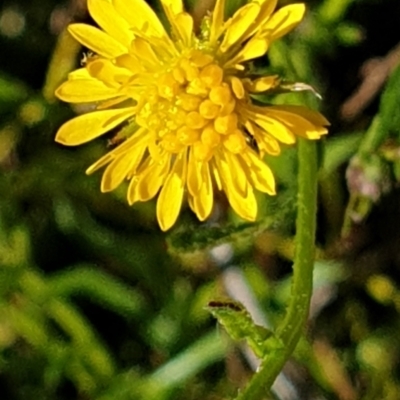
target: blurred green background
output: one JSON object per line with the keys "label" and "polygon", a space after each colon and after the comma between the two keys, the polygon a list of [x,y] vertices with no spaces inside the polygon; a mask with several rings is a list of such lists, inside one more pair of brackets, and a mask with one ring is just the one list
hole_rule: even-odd
{"label": "blurred green background", "polygon": [[[286,148],[281,157],[267,159],[278,179],[279,195],[273,198],[259,196],[259,221],[247,225],[232,216],[222,195],[216,198],[216,209],[210,221],[200,225],[185,207],[177,225],[167,235],[158,230],[153,202],[128,207],[123,187],[108,195],[99,192],[100,173],[87,177],[83,171],[109,148],[112,134],[79,148],[65,148],[53,142],[58,126],[81,110],[56,101],[53,90],[79,62],[83,51],[63,30],[72,21],[92,22],[87,12],[85,0],[2,0],[0,6],[0,400],[107,400],[150,399],[215,400],[232,398],[248,380],[255,365],[241,343],[232,342],[204,308],[211,300],[229,295],[249,304],[254,317],[273,326],[283,315],[288,296],[293,248],[296,186],[296,148]],[[329,136],[320,143],[320,188],[314,294],[307,333],[273,389],[276,399],[400,399],[400,189],[400,2],[396,0],[306,0],[308,11],[305,19],[295,32],[274,45],[265,59],[256,61],[255,68],[278,74],[292,82],[305,82],[312,85],[324,98],[318,102],[310,92],[276,96],[275,102],[316,104],[332,123]],[[186,5],[195,14],[201,13],[201,1],[192,0]],[[229,13],[242,4],[241,0],[228,1]],[[159,12],[161,6],[153,0],[152,5]]]}

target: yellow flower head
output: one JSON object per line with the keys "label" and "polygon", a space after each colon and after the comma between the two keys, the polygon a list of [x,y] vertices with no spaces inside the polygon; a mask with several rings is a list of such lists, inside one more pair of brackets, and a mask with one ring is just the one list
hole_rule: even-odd
{"label": "yellow flower head", "polygon": [[72,72],[65,83],[58,88],[57,97],[71,103],[97,102],[97,110],[80,116],[64,124],[57,133],[56,140],[65,145],[78,145],[89,141],[126,122],[134,128],[125,141],[100,159],[86,171],[91,173],[107,165],[101,183],[102,192],[112,191],[125,180],[129,180],[127,195],[129,204],[154,198],[158,193],[157,216],[161,229],[167,230],[176,222],[185,193],[191,208],[200,220],[205,220],[212,211],[214,186],[226,193],[229,203],[238,215],[247,220],[254,221],[258,212],[254,189],[272,195],[276,193],[273,173],[261,158],[266,153],[277,155],[280,151],[279,143],[294,144],[296,135],[310,139],[317,139],[328,131],[323,127],[329,124],[320,114],[300,106],[260,106],[252,103],[251,95],[270,90],[280,84],[276,75],[252,79],[246,75],[245,62],[264,55],[272,42],[294,28],[302,19],[305,8],[303,4],[288,5],[273,13],[278,0],[254,0],[243,6],[229,20],[224,21],[225,0],[217,0],[213,12],[205,17],[199,33],[194,29],[192,17],[183,8],[182,0],[161,0],[170,25],[170,34],[166,31],[156,15],[144,0],[88,0],[89,12],[101,29],[84,24],[72,24],[68,29],[76,39],[95,53],[86,58],[84,67]]}

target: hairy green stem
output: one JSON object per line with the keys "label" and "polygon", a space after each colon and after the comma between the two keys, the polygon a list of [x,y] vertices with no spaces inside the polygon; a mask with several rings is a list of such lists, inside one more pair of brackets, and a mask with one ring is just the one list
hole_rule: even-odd
{"label": "hairy green stem", "polygon": [[313,267],[314,263],[317,198],[317,151],[315,142],[300,140],[298,149],[299,165],[298,188],[298,208],[296,224],[296,247],[290,300],[285,318],[277,330],[275,338],[271,338],[271,350],[264,358],[260,368],[243,391],[238,395],[237,400],[262,400],[267,398],[269,390],[277,376],[294,350],[302,334],[307,319],[312,291]]}

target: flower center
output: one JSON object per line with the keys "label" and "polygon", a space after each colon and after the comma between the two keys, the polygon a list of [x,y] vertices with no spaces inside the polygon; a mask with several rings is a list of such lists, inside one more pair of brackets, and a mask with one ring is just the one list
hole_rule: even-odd
{"label": "flower center", "polygon": [[235,93],[225,77],[223,70],[210,55],[198,52],[188,57],[183,57],[174,65],[156,77],[153,85],[147,86],[138,103],[138,111],[136,117],[136,122],[153,133],[157,144],[167,151],[173,153],[178,153],[185,150],[187,146],[193,146],[194,156],[199,160],[209,160],[212,156],[216,147],[223,145],[229,150],[235,153],[241,152],[247,144],[243,134],[238,128],[238,117],[235,111],[237,100]]}

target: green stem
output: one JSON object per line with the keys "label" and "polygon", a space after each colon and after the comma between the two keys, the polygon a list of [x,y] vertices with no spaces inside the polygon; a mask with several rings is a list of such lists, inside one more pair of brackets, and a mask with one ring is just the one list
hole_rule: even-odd
{"label": "green stem", "polygon": [[381,118],[377,114],[373,119],[371,124],[365,134],[359,148],[358,153],[361,156],[369,156],[377,151],[377,150],[388,135],[388,131],[382,128]]}
{"label": "green stem", "polygon": [[[299,163],[298,192],[298,208],[296,224],[296,248],[290,301],[285,318],[277,330],[275,338],[271,338],[271,352],[266,355],[259,370],[253,377],[244,391],[238,395],[237,400],[258,400],[265,399],[267,394],[275,379],[294,350],[302,334],[307,319],[312,291],[312,285],[315,245],[314,246],[315,236],[317,201],[317,156],[316,143],[300,139],[298,150]],[[275,341],[277,337],[281,345]]]}
{"label": "green stem", "polygon": [[285,347],[290,346],[289,352],[292,353],[301,335],[303,327],[307,319],[309,306],[312,293],[312,284],[315,249],[315,238],[317,203],[317,174],[318,170],[317,161],[317,151],[315,142],[301,140],[299,143],[299,175],[298,182],[299,186],[298,190],[296,232],[296,246],[292,288],[289,307],[284,321],[277,333],[279,338],[284,341]]}

